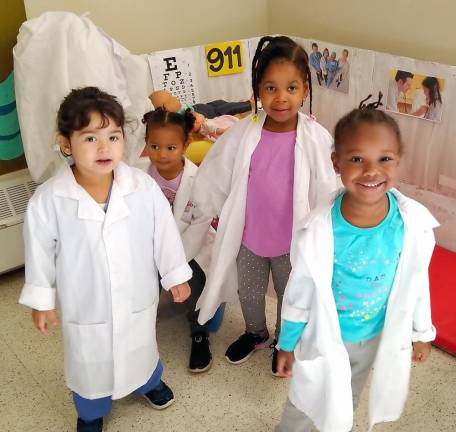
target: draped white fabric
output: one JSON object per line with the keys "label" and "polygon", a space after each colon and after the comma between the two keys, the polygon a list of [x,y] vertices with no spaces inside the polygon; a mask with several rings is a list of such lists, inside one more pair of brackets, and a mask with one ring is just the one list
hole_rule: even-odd
{"label": "draped white fabric", "polygon": [[[14,51],[17,106],[25,152],[32,177],[36,180],[45,180],[62,161],[54,148],[56,111],[62,99],[72,88],[91,85],[97,86],[117,96],[126,109],[128,116],[132,121],[127,129],[127,162],[135,163],[142,149],[144,131],[140,121],[143,114],[151,108],[147,97],[154,88],[148,58],[155,53],[133,55],[95,26],[86,18],[63,12],[49,12],[22,25]],[[380,90],[387,96],[390,69],[396,68],[445,79],[442,120],[438,123],[393,113],[401,128],[405,149],[402,166],[401,179],[410,194],[431,207],[442,226],[437,233],[438,242],[456,251],[456,230],[449,228],[456,226],[456,67],[317,41],[321,49],[327,44],[339,52],[346,47],[349,51],[349,90],[347,94],[320,87],[315,83],[313,87],[313,111],[319,122],[332,132],[338,119],[356,106],[370,93],[375,98]],[[259,38],[243,40],[245,69],[243,73],[218,77],[208,77],[204,45],[176,50],[190,52],[195,62],[194,68],[197,78],[200,102],[222,99],[233,101],[247,100],[252,93],[250,82],[252,60]],[[310,52],[313,39],[293,38]],[[308,99],[303,110],[308,112]]]}

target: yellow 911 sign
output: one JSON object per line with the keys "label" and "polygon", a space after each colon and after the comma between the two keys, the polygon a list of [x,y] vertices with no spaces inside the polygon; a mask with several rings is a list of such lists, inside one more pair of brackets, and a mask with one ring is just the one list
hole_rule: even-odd
{"label": "yellow 911 sign", "polygon": [[225,43],[210,44],[205,46],[207,64],[208,76],[213,77],[225,75],[242,73],[244,70],[243,45],[241,41],[230,41]]}

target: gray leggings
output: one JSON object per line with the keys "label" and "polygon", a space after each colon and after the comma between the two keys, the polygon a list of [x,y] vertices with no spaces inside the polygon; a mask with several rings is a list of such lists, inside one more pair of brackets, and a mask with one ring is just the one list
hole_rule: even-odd
{"label": "gray leggings", "polygon": [[275,332],[276,339],[280,331],[281,317],[281,310],[284,291],[291,271],[291,266],[289,254],[271,258],[258,256],[241,244],[237,260],[239,297],[244,318],[246,325],[246,331],[250,333],[261,334],[267,333],[267,329],[265,311],[265,298],[268,286],[270,273],[272,272],[272,276],[274,288],[277,295],[277,316]]}
{"label": "gray leggings", "polygon": [[[355,410],[358,404],[360,395],[367,379],[375,359],[380,339],[380,335],[368,340],[357,343],[344,343],[349,356],[352,376],[351,382],[353,401],[353,409]],[[311,432],[313,430],[313,423],[307,415],[294,406],[288,398],[287,399],[281,419],[274,432]],[[306,392],[305,387],[301,391]]]}

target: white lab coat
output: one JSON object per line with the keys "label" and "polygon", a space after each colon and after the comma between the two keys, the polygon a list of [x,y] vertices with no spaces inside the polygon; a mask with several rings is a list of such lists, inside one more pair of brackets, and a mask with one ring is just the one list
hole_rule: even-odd
{"label": "white lab coat", "polygon": [[88,86],[95,86],[115,96],[125,109],[128,123],[125,129],[126,137],[125,160],[129,163],[136,162],[144,146],[145,129],[141,121],[143,114],[153,108],[148,96],[153,88],[146,57],[133,55],[96,26],[86,17],[67,12],[47,12],[38,17],[27,21],[20,28],[17,43],[13,50],[17,109],[23,143],[29,171],[34,180],[43,181],[53,175],[62,162],[59,152],[54,150],[56,134],[56,113],[63,99],[72,89]]}
{"label": "white lab coat", "polygon": [[[243,235],[250,161],[261,136],[262,127],[266,117],[265,112],[260,112],[257,122],[252,115],[236,123],[214,143],[199,169],[194,184],[192,199],[203,214],[211,216],[219,215],[220,219],[214,244],[211,266],[205,288],[197,304],[199,310],[199,322],[203,324],[212,317],[221,303],[236,300],[238,287],[236,261]],[[333,144],[333,139],[326,129],[306,115],[299,113],[296,139],[293,196],[293,225],[299,224],[311,209],[321,202],[330,202],[333,193],[337,188],[337,182],[330,158],[330,154]]]}
{"label": "white lab coat", "polygon": [[145,173],[121,162],[115,170],[109,206],[106,213],[75,180],[71,168],[67,165],[61,167],[57,174],[38,188],[28,204],[24,227],[26,277],[19,303],[38,310],[53,310],[59,304],[64,344],[65,381],[70,389],[89,399],[111,396],[115,399],[125,396],[146,383],[157,365],[159,357],[155,334],[156,314],[158,302],[158,270],[162,276],[161,283],[167,289],[191,279],[191,270],[186,261],[179,234],[167,201],[154,181]]}
{"label": "white lab coat", "polygon": [[208,274],[211,257],[212,248],[215,237],[215,230],[211,227],[212,217],[208,216],[199,218],[195,221],[195,214],[197,210],[191,200],[191,193],[195,176],[197,175],[198,167],[193,162],[184,157],[184,169],[181,180],[173,205],[173,212],[181,237],[188,262],[194,259],[205,273]]}
{"label": "white lab coat", "polygon": [[[351,384],[351,373],[348,355],[342,340],[336,307],[332,289],[333,253],[333,234],[331,216],[331,205],[326,205],[311,213],[305,222],[295,234],[291,252],[292,272],[284,295],[282,314],[284,320],[308,323],[295,350],[295,361],[289,395],[290,401],[311,418],[319,430],[325,432],[346,432],[351,430],[353,419]],[[374,366],[374,371],[369,396],[369,419],[370,429],[376,423],[396,420],[400,416],[407,397],[411,363],[412,341],[430,342],[436,337],[431,318],[428,273],[428,266],[435,243],[433,232],[438,223],[424,206],[394,190],[405,227],[403,248],[388,303],[384,327]]]}

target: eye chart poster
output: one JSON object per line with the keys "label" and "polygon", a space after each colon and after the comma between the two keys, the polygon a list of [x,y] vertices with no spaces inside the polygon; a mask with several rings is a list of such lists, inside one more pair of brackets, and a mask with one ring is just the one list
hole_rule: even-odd
{"label": "eye chart poster", "polygon": [[149,64],[152,76],[154,90],[159,90],[163,89],[168,91],[178,98],[184,104],[194,104],[199,103],[199,95],[195,69],[193,65],[195,64],[192,51],[187,49],[178,49],[174,50],[164,51],[157,52],[148,56]]}

